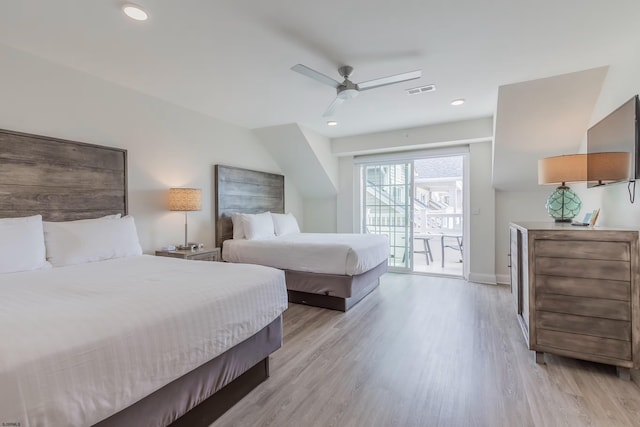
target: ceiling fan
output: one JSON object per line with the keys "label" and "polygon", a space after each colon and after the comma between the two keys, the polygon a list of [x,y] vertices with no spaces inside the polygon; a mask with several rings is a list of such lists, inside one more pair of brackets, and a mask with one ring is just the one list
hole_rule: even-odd
{"label": "ceiling fan", "polygon": [[325,117],[332,116],[335,112],[338,106],[346,100],[356,97],[361,91],[368,90],[384,86],[403,82],[420,78],[422,74],[421,70],[413,71],[358,83],[354,83],[348,79],[353,71],[353,67],[349,66],[343,66],[338,69],[338,73],[345,79],[342,83],[326,75],[301,64],[297,64],[290,69],[304,75],[324,84],[332,87],[337,90],[337,96],[327,109],[323,115]]}

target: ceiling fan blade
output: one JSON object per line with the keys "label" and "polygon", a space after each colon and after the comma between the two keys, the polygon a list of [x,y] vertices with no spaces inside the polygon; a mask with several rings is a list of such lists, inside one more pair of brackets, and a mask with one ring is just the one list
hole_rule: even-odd
{"label": "ceiling fan blade", "polygon": [[332,103],[329,106],[323,115],[323,117],[329,117],[333,115],[338,106],[339,106],[344,102],[344,98],[336,97]]}
{"label": "ceiling fan blade", "polygon": [[417,70],[415,71],[409,72],[386,77],[376,79],[364,82],[358,83],[356,86],[358,90],[362,91],[393,84],[416,79],[420,78],[422,75],[422,70]]}
{"label": "ceiling fan blade", "polygon": [[337,89],[341,84],[341,83],[334,79],[325,75],[306,66],[301,64],[296,64],[290,69],[313,79],[319,82]]}

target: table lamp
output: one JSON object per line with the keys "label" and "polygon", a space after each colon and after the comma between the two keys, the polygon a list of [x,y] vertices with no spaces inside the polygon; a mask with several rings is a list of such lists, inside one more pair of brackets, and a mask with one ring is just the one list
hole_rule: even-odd
{"label": "table lamp", "polygon": [[610,183],[629,180],[630,175],[631,157],[631,153],[627,152],[602,152],[600,153],[592,153],[588,154],[587,165],[587,179],[591,185],[599,186]]}
{"label": "table lamp", "polygon": [[587,177],[587,154],[574,154],[572,155],[565,155],[546,158],[538,161],[538,181],[540,185],[559,184],[555,191],[549,196],[545,205],[548,213],[557,222],[570,222],[580,211],[582,203],[578,195],[565,184],[569,183],[586,181]]}
{"label": "table lamp", "polygon": [[187,218],[187,213],[190,211],[198,211],[202,209],[202,205],[201,190],[192,188],[171,188],[169,191],[169,199],[168,197],[169,210],[174,211],[184,211],[185,215],[185,228],[184,245],[177,245],[178,249],[192,249],[192,244],[189,244],[187,238],[188,233]]}

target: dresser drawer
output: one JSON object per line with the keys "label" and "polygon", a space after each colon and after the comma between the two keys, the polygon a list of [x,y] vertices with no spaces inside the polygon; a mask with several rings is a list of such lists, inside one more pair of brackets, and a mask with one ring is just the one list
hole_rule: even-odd
{"label": "dresser drawer", "polygon": [[569,314],[592,317],[598,317],[608,319],[630,321],[630,305],[628,302],[615,300],[591,298],[578,297],[550,294],[538,294],[536,297],[535,309],[538,310]]}
{"label": "dresser drawer", "polygon": [[631,281],[630,263],[628,261],[596,260],[565,258],[553,258],[540,256],[535,258],[535,272],[539,275],[601,279],[625,281]]}
{"label": "dresser drawer", "polygon": [[615,320],[592,317],[579,316],[567,314],[539,311],[536,318],[536,325],[538,328],[558,331],[620,340],[627,341],[631,341],[631,323],[627,321]]}
{"label": "dresser drawer", "polygon": [[574,296],[611,299],[625,301],[630,301],[630,282],[609,280],[568,277],[550,276],[541,275],[536,278],[537,283],[536,292]]}
{"label": "dresser drawer", "polygon": [[605,242],[582,240],[547,240],[541,239],[535,241],[535,250],[536,256],[540,256],[556,258],[569,258],[599,260],[613,260],[630,261],[630,247],[628,242]]}
{"label": "dresser drawer", "polygon": [[605,357],[622,360],[631,360],[631,343],[626,341],[561,332],[542,329],[537,329],[537,344],[543,346]]}

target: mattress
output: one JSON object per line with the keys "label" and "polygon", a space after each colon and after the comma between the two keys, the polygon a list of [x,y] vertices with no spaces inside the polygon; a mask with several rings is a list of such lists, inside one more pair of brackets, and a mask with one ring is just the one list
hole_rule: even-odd
{"label": "mattress", "polygon": [[223,244],[222,258],[227,262],[258,264],[282,269],[316,273],[346,275],[352,276],[361,274],[375,267],[388,258],[389,254],[389,245],[387,235],[363,234],[317,233],[294,233],[263,240],[250,240],[238,239],[226,240]]}
{"label": "mattress", "polygon": [[250,337],[279,316],[288,307],[284,276],[281,271],[256,265],[238,265],[148,256],[139,256],[46,270],[0,275],[0,299],[4,308],[0,311],[0,422],[24,426],[88,426],[110,416]]}

